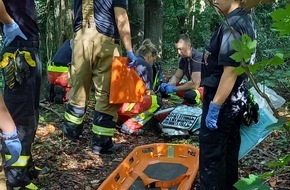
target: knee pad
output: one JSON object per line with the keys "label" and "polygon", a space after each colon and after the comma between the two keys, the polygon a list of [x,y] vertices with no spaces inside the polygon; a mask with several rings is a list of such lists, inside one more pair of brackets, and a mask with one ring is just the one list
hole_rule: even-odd
{"label": "knee pad", "polygon": [[199,103],[196,101],[197,93],[196,92],[192,90],[187,90],[189,91],[185,92],[184,96],[184,100],[188,103],[191,104],[195,104]]}

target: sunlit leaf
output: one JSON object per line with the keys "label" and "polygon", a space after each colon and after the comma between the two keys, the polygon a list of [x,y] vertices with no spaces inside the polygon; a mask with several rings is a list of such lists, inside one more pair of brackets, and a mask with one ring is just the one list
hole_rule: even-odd
{"label": "sunlit leaf", "polygon": [[240,52],[237,52],[232,55],[230,57],[237,62],[241,62],[243,59],[243,58]]}
{"label": "sunlit leaf", "polygon": [[233,48],[236,52],[231,56],[230,57],[237,62],[239,62],[243,61],[247,63],[250,61],[251,57],[251,56],[255,51],[257,45],[257,41],[256,40],[252,40],[247,34],[243,34],[241,38],[242,39],[236,39],[231,42]]}
{"label": "sunlit leaf", "polygon": [[240,66],[236,68],[235,69],[234,71],[238,74],[236,75],[240,75],[244,73],[245,73],[245,69]]}
{"label": "sunlit leaf", "polygon": [[258,176],[261,178],[266,179],[271,177],[276,174],[275,173],[275,172],[273,169],[272,171],[266,172]]}
{"label": "sunlit leaf", "polygon": [[273,29],[274,30],[275,30],[280,33],[278,34],[281,36],[283,36],[290,35],[290,4],[288,4],[285,9],[278,9],[270,14],[274,22],[272,25]]}
{"label": "sunlit leaf", "polygon": [[288,156],[284,156],[280,158],[276,161],[274,162],[268,162],[267,164],[269,168],[282,167],[287,166],[290,161],[290,155],[286,155]]}
{"label": "sunlit leaf", "polygon": [[270,190],[270,187],[269,187],[263,183],[263,181],[258,176],[251,174],[250,173],[249,178],[243,178],[239,181],[234,184],[235,187],[239,190]]}

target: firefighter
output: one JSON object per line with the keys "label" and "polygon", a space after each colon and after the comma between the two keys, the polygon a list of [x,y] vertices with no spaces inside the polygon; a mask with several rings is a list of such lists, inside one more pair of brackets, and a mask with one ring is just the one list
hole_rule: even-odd
{"label": "firefighter", "polygon": [[68,101],[70,89],[71,89],[69,84],[68,83],[69,74],[68,71],[70,66],[72,54],[72,51],[71,46],[72,40],[66,40],[58,50],[53,57],[51,61],[48,62],[47,72],[48,76],[49,88],[48,88],[49,93],[47,94],[47,98],[50,102],[54,102],[60,104],[64,103],[64,102]]}
{"label": "firefighter", "polygon": [[70,139],[75,140],[79,138],[83,130],[83,121],[85,114],[88,101],[90,96],[91,86],[93,84],[95,88],[95,97],[96,101],[93,119],[92,134],[92,150],[94,154],[113,153],[117,152],[122,149],[122,145],[113,143],[112,138],[116,129],[117,113],[120,105],[109,104],[110,83],[112,63],[114,56],[120,56],[121,49],[120,46],[120,39],[122,40],[127,53],[127,57],[131,60],[129,67],[134,66],[137,59],[132,50],[131,37],[129,21],[126,9],[127,5],[126,0],[96,0],[92,1],[82,0],[74,0],[74,37],[72,45],[73,53],[72,58],[72,62],[70,70],[70,81],[71,89],[69,97],[69,101],[66,107],[65,115],[65,121],[62,127],[63,133]]}
{"label": "firefighter", "polygon": [[152,66],[157,57],[157,50],[155,46],[150,39],[145,39],[140,47],[137,52],[137,58],[136,71],[145,84],[146,86],[146,94],[142,103],[126,103],[122,105],[118,112],[119,118],[126,116],[130,117],[121,125],[121,129],[120,131],[126,134],[139,135],[143,134],[144,131],[142,127],[148,120],[152,118],[153,115],[161,105],[162,101],[153,91],[153,70]]}
{"label": "firefighter", "polygon": [[[199,166],[200,178],[200,186],[201,190],[232,190],[237,189],[233,186],[238,180],[238,158],[241,141],[240,132],[240,127],[247,100],[248,89],[247,84],[247,74],[238,75],[234,69],[242,64],[234,60],[230,57],[236,52],[233,48],[232,43],[235,39],[241,39],[242,35],[246,34],[254,40],[256,36],[253,19],[249,11],[241,7],[242,0],[214,0],[213,5],[220,14],[224,15],[224,19],[212,34],[211,38],[204,52],[202,68],[202,84],[204,87],[204,94],[203,109],[199,136],[200,148]],[[251,60],[253,62],[255,54],[253,54]]]}
{"label": "firefighter", "polygon": [[[39,52],[39,29],[37,23],[37,14],[34,0],[24,0],[20,1],[0,0],[0,19],[2,23],[2,28],[4,35],[4,47],[1,52],[0,57],[0,65],[3,69],[3,73],[5,81],[4,98],[5,103],[14,121],[17,128],[22,146],[21,154],[18,160],[10,166],[4,168],[7,181],[7,186],[12,189],[38,189],[38,187],[32,183],[32,179],[38,176],[41,169],[35,167],[32,157],[31,150],[38,124],[39,114],[39,101],[42,70]],[[3,160],[11,157],[10,151],[4,148]]]}
{"label": "firefighter", "polygon": [[[187,34],[180,34],[176,40],[176,47],[180,58],[179,62],[179,66],[175,73],[171,78],[168,83],[162,83],[160,87],[160,92],[165,94],[176,93],[178,95],[183,97],[187,104],[193,105],[197,105],[201,103],[202,93],[202,88],[200,88],[201,74],[201,67],[202,53],[192,47],[191,40]],[[180,83],[185,75],[186,79],[187,77],[187,81],[181,85]]]}

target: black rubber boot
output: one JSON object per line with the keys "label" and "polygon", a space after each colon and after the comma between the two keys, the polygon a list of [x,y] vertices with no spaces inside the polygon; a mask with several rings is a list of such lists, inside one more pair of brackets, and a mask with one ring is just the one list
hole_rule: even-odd
{"label": "black rubber boot", "polygon": [[54,87],[54,91],[55,95],[54,100],[56,104],[62,104],[64,103],[64,99],[66,95],[66,89],[63,87],[56,85]]}
{"label": "black rubber boot", "polygon": [[110,137],[98,135],[93,134],[92,143],[92,152],[95,154],[112,154],[117,153],[122,151],[122,145],[113,143],[112,138]]}
{"label": "black rubber boot", "polygon": [[74,140],[79,140],[82,134],[83,128],[83,124],[77,126],[67,122],[64,122],[63,127],[62,125],[62,130],[65,136],[71,140],[76,141]]}

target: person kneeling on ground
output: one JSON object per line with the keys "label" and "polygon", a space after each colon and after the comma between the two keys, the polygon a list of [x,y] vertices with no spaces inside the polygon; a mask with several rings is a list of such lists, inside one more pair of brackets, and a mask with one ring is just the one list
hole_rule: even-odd
{"label": "person kneeling on ground", "polygon": [[58,103],[56,104],[61,104],[67,101],[69,97],[69,93],[71,89],[70,85],[68,84],[69,78],[69,66],[71,63],[72,54],[72,50],[71,46],[72,40],[68,39],[62,45],[57,51],[51,61],[48,62],[47,66],[48,83],[49,81],[48,93],[45,95],[48,97],[46,97],[48,101]]}
{"label": "person kneeling on ground", "polygon": [[142,103],[124,103],[121,107],[118,112],[119,118],[120,120],[125,117],[128,119],[121,125],[121,132],[126,133],[124,134],[140,135],[144,133],[144,129],[141,129],[144,124],[150,119],[151,119],[153,115],[161,105],[162,103],[161,99],[153,92],[153,70],[152,66],[157,57],[157,50],[154,44],[149,39],[145,39],[140,47],[137,52],[137,60],[136,71],[142,79],[146,85],[146,94]]}
{"label": "person kneeling on ground", "polygon": [[[162,83],[160,87],[161,94],[162,93],[168,94],[176,92],[177,95],[183,97],[185,102],[184,103],[192,105],[200,104],[203,89],[200,85],[201,77],[201,67],[202,53],[192,47],[191,40],[187,34],[180,34],[176,40],[176,47],[178,52],[179,58],[180,56],[179,66],[175,73],[171,78],[168,83]],[[182,84],[180,83],[185,75],[186,79],[187,77],[187,82]]]}

